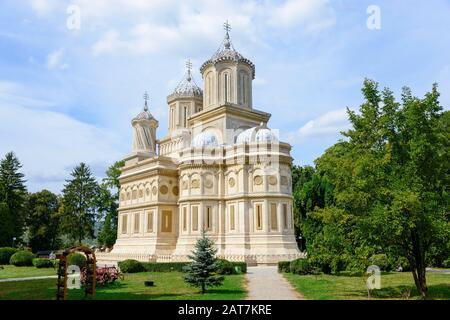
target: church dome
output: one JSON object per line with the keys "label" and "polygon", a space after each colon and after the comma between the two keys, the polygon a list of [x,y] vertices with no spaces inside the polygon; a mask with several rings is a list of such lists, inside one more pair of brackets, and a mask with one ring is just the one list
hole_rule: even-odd
{"label": "church dome", "polygon": [[147,110],[143,109],[145,110],[141,112],[136,116],[134,117],[132,121],[147,120],[155,120],[155,119],[151,113]]}
{"label": "church dome", "polygon": [[226,34],[225,38],[219,48],[213,55],[210,59],[203,63],[200,69],[201,73],[209,66],[224,61],[238,62],[247,64],[252,70],[252,74],[253,80],[255,77],[255,65],[248,59],[244,57],[238,52],[235,49],[231,42],[228,32],[230,28],[227,22],[225,26]]}
{"label": "church dome", "polygon": [[188,69],[185,75],[173,92],[173,93],[168,96],[168,100],[172,100],[177,98],[194,97],[202,98],[203,94],[201,89],[195,82],[191,74],[191,69],[192,65],[188,59],[187,65]]}
{"label": "church dome", "polygon": [[253,141],[254,140],[255,132],[257,128],[258,127],[253,127],[246,130],[245,130],[237,136],[236,143],[238,144],[245,143],[249,143]]}
{"label": "church dome", "polygon": [[278,137],[272,130],[268,128],[263,124],[259,125],[261,126],[253,127],[244,131],[237,136],[236,143],[239,144],[243,143],[260,142],[275,142],[279,141]]}
{"label": "church dome", "polygon": [[211,131],[206,131],[200,133],[193,138],[191,145],[193,147],[217,147],[219,146],[219,142],[217,136]]}
{"label": "church dome", "polygon": [[145,102],[144,106],[143,111],[142,111],[132,119],[132,123],[136,121],[147,120],[152,120],[156,121],[156,120],[153,116],[148,110],[147,99],[148,101],[148,96],[147,91],[144,95]]}
{"label": "church dome", "polygon": [[277,142],[278,140],[278,138],[276,134],[271,130],[267,128],[262,128],[258,130],[255,136],[255,141],[260,142]]}

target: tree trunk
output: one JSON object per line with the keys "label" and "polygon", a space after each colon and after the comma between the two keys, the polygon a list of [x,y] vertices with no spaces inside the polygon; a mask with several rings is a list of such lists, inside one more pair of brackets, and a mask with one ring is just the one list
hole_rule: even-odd
{"label": "tree trunk", "polygon": [[202,286],[202,294],[204,294],[206,290],[205,289],[205,284],[203,281]]}
{"label": "tree trunk", "polygon": [[412,248],[413,254],[410,258],[411,269],[416,287],[420,295],[425,299],[427,295],[426,275],[425,254],[423,249],[422,242],[416,229],[411,230]]}

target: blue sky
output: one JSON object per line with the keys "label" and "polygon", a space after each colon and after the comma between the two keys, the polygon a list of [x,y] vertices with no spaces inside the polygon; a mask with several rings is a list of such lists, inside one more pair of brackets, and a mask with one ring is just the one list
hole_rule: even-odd
{"label": "blue sky", "polygon": [[[269,127],[280,130],[281,136],[293,145],[292,153],[296,164],[312,164],[314,159],[340,138],[339,132],[348,128],[345,107],[356,108],[362,103],[360,89],[364,77],[371,78],[399,93],[402,86],[410,86],[415,95],[422,96],[435,81],[440,84],[441,103],[448,108],[450,100],[450,0],[415,1],[407,0],[351,0],[219,1],[70,0],[0,0],[0,157],[12,149],[22,161],[29,191],[36,191],[45,188],[58,193],[73,167],[81,161],[88,162],[97,177],[102,177],[106,167],[129,152],[131,147],[130,119],[142,108],[142,94],[147,89],[150,94],[150,110],[159,121],[158,138],[167,133],[166,99],[184,74],[184,62],[189,57],[194,65],[194,79],[201,85],[199,68],[217,49],[224,35],[222,24],[227,18],[232,26],[231,37],[235,48],[256,64],[253,96],[254,108],[272,113]],[[366,23],[371,14],[366,11],[371,4],[380,8],[380,29],[369,29]],[[80,28],[70,28],[67,24],[74,16],[70,5],[75,5],[80,11]]]}

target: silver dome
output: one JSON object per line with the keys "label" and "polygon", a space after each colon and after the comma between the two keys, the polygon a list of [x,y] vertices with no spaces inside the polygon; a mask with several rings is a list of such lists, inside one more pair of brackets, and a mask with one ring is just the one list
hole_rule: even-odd
{"label": "silver dome", "polygon": [[259,142],[279,142],[278,136],[276,133],[269,129],[263,124],[259,125],[261,126],[253,127],[244,131],[238,135],[236,140],[236,144],[246,143]]}
{"label": "silver dome", "polygon": [[193,147],[217,147],[219,146],[219,142],[217,136],[211,131],[206,131],[200,133],[194,137],[191,143],[192,148]]}
{"label": "silver dome", "polygon": [[203,94],[201,88],[197,85],[192,77],[190,68],[188,70],[185,75],[181,81],[177,86],[172,94],[168,96],[168,100],[171,100],[176,98],[191,97],[197,97],[202,98]]}
{"label": "silver dome", "polygon": [[260,142],[275,142],[279,141],[277,134],[276,134],[271,130],[267,128],[262,128],[258,130],[255,136],[255,141]]}
{"label": "silver dome", "polygon": [[255,65],[248,59],[244,57],[238,52],[234,48],[229,37],[228,31],[225,37],[219,48],[213,55],[210,59],[203,63],[200,69],[201,73],[210,65],[213,65],[217,63],[222,61],[226,61],[239,62],[247,64],[252,70],[252,74],[253,80],[255,77]]}

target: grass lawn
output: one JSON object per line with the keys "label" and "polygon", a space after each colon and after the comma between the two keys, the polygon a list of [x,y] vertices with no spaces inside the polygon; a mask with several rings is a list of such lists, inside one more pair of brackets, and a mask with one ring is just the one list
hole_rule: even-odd
{"label": "grass lawn", "polygon": [[[190,287],[184,282],[182,273],[178,272],[154,273],[145,273],[125,274],[125,279],[116,281],[116,282],[105,287],[97,287],[95,300],[148,300],[152,299],[159,300],[207,300],[222,299],[227,300],[242,299],[246,296],[246,292],[244,288],[244,275],[237,275],[225,276],[224,284],[222,286],[208,289],[207,293],[203,295],[200,293],[199,289]],[[43,280],[35,280],[0,283],[0,300],[12,299],[39,300],[44,300],[55,299],[56,290],[55,279],[47,279]],[[69,299],[83,299],[84,293],[80,290],[69,290]],[[155,283],[154,287],[144,287],[144,280],[151,280]]]}
{"label": "grass lawn", "polygon": [[[288,273],[284,273],[285,278],[302,294],[308,299],[321,300],[325,300],[334,299],[338,300],[349,299],[367,299],[367,291],[365,283],[361,276],[353,276],[344,273],[340,275],[320,275],[316,276],[312,275],[301,276]],[[375,290],[371,293],[372,299],[406,299],[403,295],[407,290],[411,290],[410,299],[418,299],[420,298],[415,287],[411,272],[403,272],[401,273],[393,272],[382,273],[381,280],[381,289]],[[450,274],[427,273],[427,282],[429,293],[429,298],[436,299],[450,299]]]}
{"label": "grass lawn", "polygon": [[28,266],[18,267],[11,265],[2,265],[0,268],[0,279],[15,278],[35,277],[39,276],[43,276],[56,275],[56,269],[50,268],[41,268],[39,269],[33,266]]}

